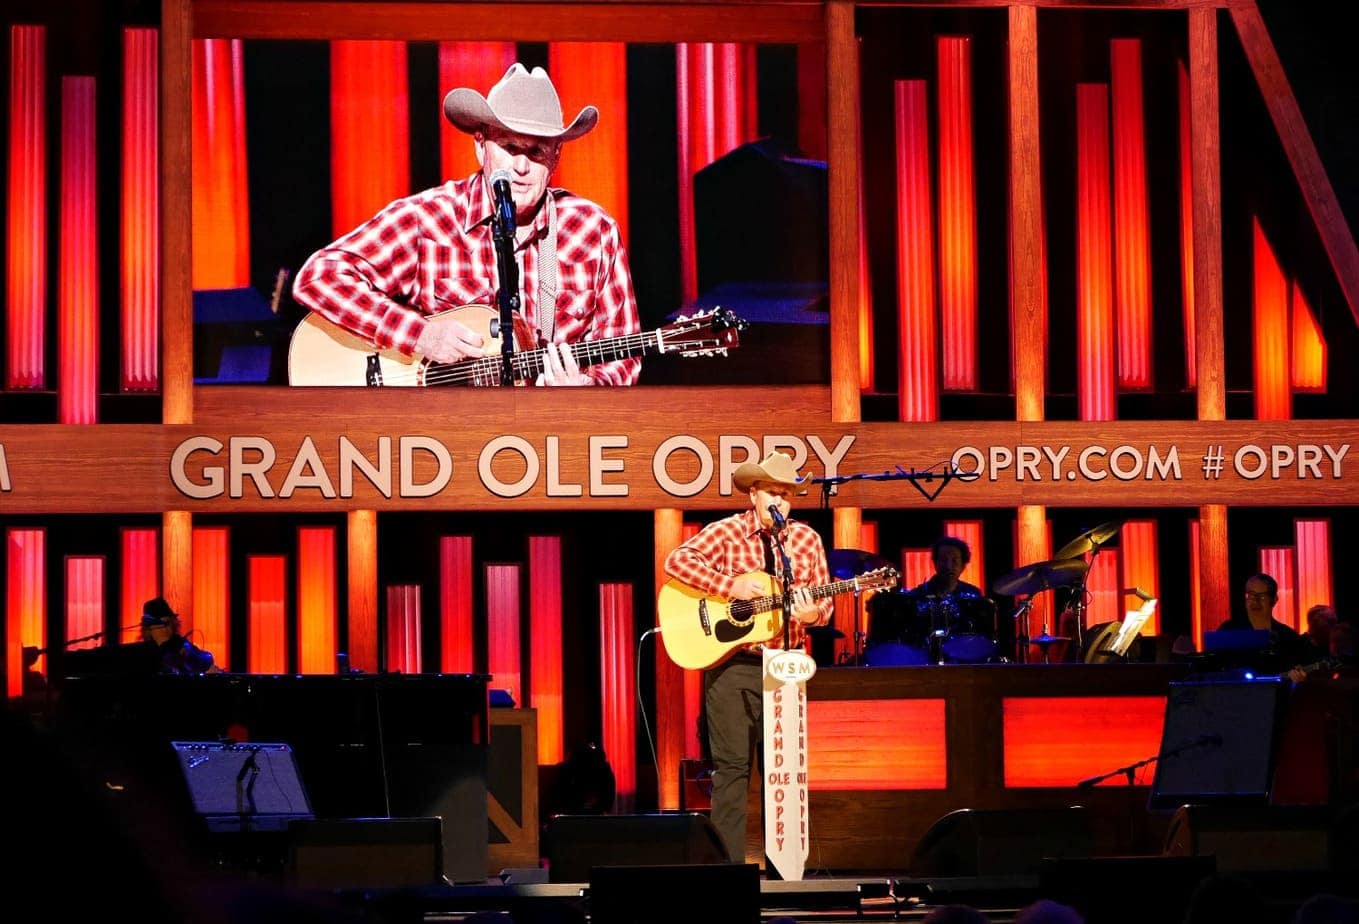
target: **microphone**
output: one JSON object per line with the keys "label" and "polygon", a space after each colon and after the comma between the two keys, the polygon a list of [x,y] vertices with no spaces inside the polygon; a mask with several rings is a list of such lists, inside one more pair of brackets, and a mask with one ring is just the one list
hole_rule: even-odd
{"label": "microphone", "polygon": [[1133,587],[1122,590],[1124,595],[1135,595],[1145,603],[1155,599],[1153,596],[1139,587]]}
{"label": "microphone", "polygon": [[785,518],[779,509],[778,504],[770,504],[767,508],[771,516],[774,526],[777,531],[783,531],[786,527],[787,523]]}
{"label": "microphone", "polygon": [[515,205],[512,198],[510,186],[510,172],[505,169],[498,169],[492,173],[490,181],[495,203],[495,214],[502,234],[509,235],[516,230]]}

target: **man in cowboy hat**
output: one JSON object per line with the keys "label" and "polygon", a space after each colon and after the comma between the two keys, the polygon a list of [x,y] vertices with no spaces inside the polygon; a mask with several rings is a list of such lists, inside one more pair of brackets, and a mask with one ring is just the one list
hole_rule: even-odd
{"label": "man in cowboy hat", "polygon": [[[805,523],[789,520],[792,496],[807,491],[790,455],[773,451],[758,463],[745,462],[732,474],[735,490],[747,493],[751,508],[712,523],[670,553],[664,565],[667,574],[707,594],[732,599],[751,599],[769,594],[768,576],[781,570],[777,544],[787,553],[792,579],[790,644],[802,646],[806,627],[826,624],[831,614],[832,600],[813,601],[810,589],[830,583],[824,545],[818,533]],[[709,748],[713,765],[712,818],[733,862],[745,863],[746,804],[753,749],[762,736],[762,647],[783,647],[783,634],[745,647],[704,673],[704,704]]]}
{"label": "man in cowboy hat", "polygon": [[456,88],[446,95],[442,111],[453,125],[471,135],[480,168],[474,175],[395,201],[367,222],[315,253],[300,270],[293,286],[297,301],[375,346],[446,363],[487,355],[485,336],[454,316],[431,322],[428,316],[469,304],[496,305],[498,278],[492,220],[495,212],[491,178],[501,170],[508,178],[516,221],[514,249],[520,273],[522,315],[546,347],[540,385],[630,385],[637,380],[641,362],[633,357],[580,368],[567,344],[637,333],[640,328],[628,263],[616,222],[595,203],[547,185],[565,142],[588,133],[597,123],[598,111],[589,105],[565,125],[558,94],[545,71],[515,63],[485,97],[471,88]]}

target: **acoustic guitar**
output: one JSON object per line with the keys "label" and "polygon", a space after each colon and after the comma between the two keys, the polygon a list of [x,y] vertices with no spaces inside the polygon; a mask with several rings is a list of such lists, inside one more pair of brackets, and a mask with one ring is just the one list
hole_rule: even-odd
{"label": "acoustic guitar", "polygon": [[[407,356],[394,349],[379,349],[313,311],[299,324],[291,338],[288,363],[289,384],[305,386],[421,386],[454,385],[494,386],[502,383],[502,362],[498,312],[483,305],[467,305],[429,316],[430,323],[461,322],[485,338],[485,356],[441,364],[418,355]],[[581,368],[620,359],[656,354],[677,354],[683,356],[724,356],[739,345],[739,332],[749,325],[730,311],[719,307],[687,318],[681,318],[656,330],[574,343],[568,347]],[[516,350],[511,356],[512,376],[517,384],[532,383],[545,367],[544,349],[523,319],[516,316],[515,332]]]}
{"label": "acoustic guitar", "polygon": [[[662,639],[668,656],[679,666],[686,669],[705,669],[721,663],[739,647],[767,641],[777,636],[783,627],[783,599],[772,576],[762,572],[754,572],[765,584],[766,594],[753,599],[731,601],[704,593],[676,579],[669,580],[658,593],[657,610]],[[842,593],[895,587],[900,573],[892,567],[883,567],[858,576],[811,588],[811,599],[818,600]]]}

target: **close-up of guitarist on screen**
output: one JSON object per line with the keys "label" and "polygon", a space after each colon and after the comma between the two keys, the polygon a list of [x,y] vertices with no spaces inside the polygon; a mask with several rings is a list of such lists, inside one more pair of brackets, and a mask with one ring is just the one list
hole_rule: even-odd
{"label": "close-up of guitarist on screen", "polygon": [[[557,91],[545,71],[515,63],[485,97],[469,87],[451,90],[443,101],[443,113],[454,126],[471,136],[480,171],[392,202],[372,218],[312,255],[295,278],[294,297],[312,312],[293,340],[289,380],[294,384],[435,384],[436,376],[410,357],[447,365],[441,381],[453,384],[632,385],[640,372],[639,318],[627,258],[616,222],[598,204],[548,184],[566,142],[591,132],[600,117],[595,106],[586,106],[566,125]],[[394,359],[385,381],[374,382],[376,357],[363,357],[363,350],[381,350]],[[354,375],[335,374],[346,350],[358,356]],[[513,349],[501,349],[502,331],[509,334]],[[389,380],[406,372],[407,381]]]}
{"label": "close-up of guitarist on screen", "polygon": [[[791,456],[774,451],[758,463],[742,463],[732,475],[736,493],[747,492],[751,508],[712,523],[672,551],[665,561],[665,573],[702,595],[738,601],[753,601],[782,593],[780,545],[791,570],[789,647],[803,646],[806,627],[827,624],[833,610],[833,599],[816,592],[830,581],[822,537],[808,524],[790,519],[792,496],[805,493],[806,476],[800,478]],[[724,654],[719,646],[704,674],[704,707],[713,768],[711,819],[721,835],[733,862],[745,862],[747,798],[753,751],[762,736],[762,648],[784,646],[782,605],[752,608],[744,636],[732,633]],[[685,638],[671,631],[672,622],[661,612],[662,640],[672,658],[683,664],[688,659],[676,653]],[[677,619],[676,629],[689,623]]]}

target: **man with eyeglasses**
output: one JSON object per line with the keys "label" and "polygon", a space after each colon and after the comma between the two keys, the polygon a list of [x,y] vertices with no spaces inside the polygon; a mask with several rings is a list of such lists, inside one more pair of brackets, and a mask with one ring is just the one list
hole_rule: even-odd
{"label": "man with eyeglasses", "polygon": [[540,385],[632,385],[639,376],[640,360],[632,356],[582,367],[568,345],[584,341],[626,337],[641,331],[627,257],[617,223],[598,204],[548,184],[565,143],[593,130],[600,114],[594,106],[585,106],[570,124],[565,124],[559,96],[545,70],[515,63],[485,97],[471,88],[455,88],[444,97],[443,114],[455,127],[471,135],[480,169],[470,176],[394,201],[371,219],[311,256],[293,283],[296,301],[374,347],[445,364],[487,356],[491,319],[484,307],[497,305],[498,277],[493,218],[497,215],[494,186],[507,187],[514,214],[514,257],[519,271],[521,315],[511,336],[544,348]]}
{"label": "man with eyeglasses", "polygon": [[1271,646],[1276,664],[1281,669],[1286,669],[1306,662],[1308,652],[1306,645],[1298,632],[1273,617],[1273,612],[1278,600],[1278,583],[1271,575],[1258,573],[1249,577],[1245,584],[1245,615],[1234,615],[1219,626],[1219,630],[1266,630],[1270,632]]}

